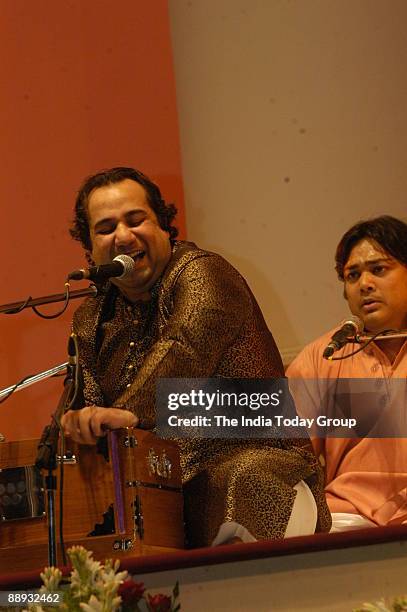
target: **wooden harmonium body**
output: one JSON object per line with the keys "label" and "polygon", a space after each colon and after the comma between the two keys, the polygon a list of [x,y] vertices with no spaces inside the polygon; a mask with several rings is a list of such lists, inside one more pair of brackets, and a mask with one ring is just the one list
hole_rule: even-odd
{"label": "wooden harmonium body", "polygon": [[[67,440],[63,458],[58,456],[59,464],[63,459],[63,533],[66,549],[75,544],[79,544],[94,552],[94,557],[100,559],[153,554],[184,547],[183,503],[178,449],[175,443],[162,440],[150,432],[130,428],[112,432],[97,446],[78,445]],[[44,473],[35,467],[38,440],[0,443],[0,573],[36,570],[48,565],[48,515]],[[59,467],[55,472],[57,478],[56,511],[58,565],[63,565],[59,542],[60,492],[61,480]]]}

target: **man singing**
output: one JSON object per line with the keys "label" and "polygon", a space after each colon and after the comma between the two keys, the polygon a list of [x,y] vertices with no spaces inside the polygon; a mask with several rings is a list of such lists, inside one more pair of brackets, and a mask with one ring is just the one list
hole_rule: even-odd
{"label": "man singing", "polygon": [[[73,327],[78,336],[81,369],[84,383],[82,408],[68,413],[63,417],[64,432],[80,443],[91,444],[109,428],[134,426],[153,429],[155,422],[155,386],[158,378],[187,377],[271,378],[284,376],[279,353],[255,299],[243,278],[221,256],[201,250],[191,243],[176,241],[177,231],[172,225],[176,209],[163,201],[158,187],[140,172],[131,168],[114,168],[89,177],[82,186],[77,197],[72,237],[81,241],[89,260],[98,265],[109,263],[119,254],[129,255],[134,261],[134,270],[124,279],[113,278],[101,288],[96,298],[88,298],[75,313]],[[228,525],[226,538],[257,539],[284,537],[296,496],[295,486],[302,482],[318,507],[318,521],[308,531],[329,529],[330,519],[323,495],[321,470],[309,444],[286,440],[261,441],[186,439],[179,442],[184,491],[188,543],[194,546],[209,545],[218,534],[221,525]]]}
{"label": "man singing", "polygon": [[[407,522],[407,441],[401,437],[380,439],[380,428],[375,431],[378,437],[313,439],[314,448],[325,464],[327,501],[333,516],[333,530],[340,530]],[[405,330],[407,326],[407,224],[388,215],[355,224],[344,234],[336,250],[336,268],[339,278],[344,284],[344,295],[352,313],[362,320],[365,333],[372,335],[390,330]],[[369,402],[366,394],[359,403],[358,410],[363,418],[382,423],[385,428],[390,429],[392,418],[405,411],[407,359],[407,343],[405,337],[376,339],[357,353],[358,345],[351,342],[334,355],[340,359],[331,361],[324,359],[323,353],[333,335],[331,331],[306,347],[290,366],[287,373],[290,379],[320,379],[311,385],[314,392],[318,389],[313,399],[316,412],[329,400],[328,395],[337,392],[331,379],[377,379],[370,384]],[[309,399],[311,386],[306,381],[292,380],[290,384],[299,413]],[[350,399],[350,405],[358,400],[356,396]]]}

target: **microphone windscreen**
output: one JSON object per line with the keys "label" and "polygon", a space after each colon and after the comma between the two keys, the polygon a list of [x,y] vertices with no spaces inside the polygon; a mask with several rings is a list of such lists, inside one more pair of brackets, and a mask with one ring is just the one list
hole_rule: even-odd
{"label": "microphone windscreen", "polygon": [[135,263],[133,259],[128,255],[123,254],[117,256],[113,259],[113,263],[115,261],[120,261],[123,265],[124,268],[122,274],[115,278],[121,279],[125,278],[131,274],[135,266]]}
{"label": "microphone windscreen", "polygon": [[363,331],[364,327],[364,323],[359,317],[355,315],[352,315],[348,317],[349,318],[343,320],[340,326],[342,327],[345,325],[349,324],[354,326],[355,328],[355,333],[360,333]]}

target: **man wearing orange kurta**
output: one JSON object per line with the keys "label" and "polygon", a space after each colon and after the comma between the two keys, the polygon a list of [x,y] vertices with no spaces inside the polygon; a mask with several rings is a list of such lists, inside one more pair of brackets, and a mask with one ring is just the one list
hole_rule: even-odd
{"label": "man wearing orange kurta", "polygon": [[[327,501],[333,516],[333,530],[402,523],[407,521],[407,440],[401,437],[385,438],[328,438],[314,438],[314,448],[325,464]],[[365,333],[371,335],[389,330],[402,330],[407,328],[407,224],[388,215],[354,225],[341,239],[336,252],[336,268],[339,278],[344,284],[344,294],[352,313],[363,321]],[[314,379],[314,383],[306,389],[306,382],[292,381],[297,409],[300,413],[307,396],[313,395],[313,401],[321,400],[329,385],[335,394],[335,382],[345,378],[376,379],[372,383],[377,407],[384,412],[390,408],[398,410],[406,406],[407,340],[403,338],[375,340],[356,354],[349,356],[360,347],[351,342],[334,355],[343,359],[331,361],[323,358],[323,353],[332,335],[332,330],[306,347],[289,367],[287,373],[290,379]]]}

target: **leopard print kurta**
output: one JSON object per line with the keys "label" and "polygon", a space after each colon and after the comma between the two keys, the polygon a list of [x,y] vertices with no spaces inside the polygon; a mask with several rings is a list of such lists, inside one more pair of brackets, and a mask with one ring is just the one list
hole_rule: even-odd
{"label": "leopard print kurta", "polygon": [[[138,415],[145,427],[155,427],[155,382],[160,377],[206,378],[216,376],[236,378],[271,378],[284,376],[281,359],[273,338],[266,325],[256,300],[241,275],[219,255],[201,250],[191,243],[178,242],[174,245],[172,258],[163,275],[153,289],[150,301],[130,304],[114,286],[108,284],[96,298],[88,298],[74,314],[74,330],[79,338],[80,360],[84,382],[84,405],[114,406],[131,410]],[[258,539],[283,537],[295,496],[292,486],[304,479],[313,491],[319,511],[317,530],[329,530],[330,518],[323,492],[323,472],[307,440],[232,440],[184,439],[179,441],[184,488],[187,537],[190,546],[209,545],[222,522],[232,520],[244,526]]]}

